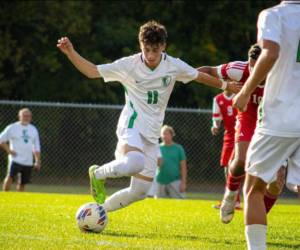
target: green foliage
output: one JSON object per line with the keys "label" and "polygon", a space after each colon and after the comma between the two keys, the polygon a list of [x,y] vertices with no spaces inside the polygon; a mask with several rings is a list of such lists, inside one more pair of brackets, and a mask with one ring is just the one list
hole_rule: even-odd
{"label": "green foliage", "polygon": [[[189,200],[159,200],[149,199],[133,204],[129,207],[109,214],[109,222],[104,232],[100,234],[89,234],[80,232],[75,223],[75,213],[81,204],[92,201],[91,196],[85,195],[42,194],[24,193],[0,193],[0,208],[2,212],[0,218],[0,243],[1,249],[11,250],[16,249],[47,249],[51,250],[72,249],[107,249],[111,250],[128,249],[168,249],[177,250],[186,249],[190,250],[194,249],[209,250],[218,249],[227,250],[236,250],[245,249],[243,217],[242,212],[237,212],[233,221],[227,225],[220,223],[217,210],[210,208],[214,201]],[[269,225],[268,230],[268,250],[287,249],[299,249],[300,235],[299,205],[276,205],[273,209],[268,218]]]}
{"label": "green foliage", "polygon": [[[168,53],[174,56],[179,57],[196,67],[203,65],[217,65],[230,60],[246,60],[248,47],[255,41],[256,25],[256,20],[258,12],[279,2],[274,0],[264,1],[208,1],[204,2],[176,1],[93,1],[7,1],[1,2],[0,15],[0,94],[3,99],[17,99],[43,101],[82,102],[91,102],[121,104],[124,100],[122,88],[117,84],[107,85],[101,80],[90,80],[81,75],[56,48],[56,40],[62,36],[68,36],[81,55],[98,64],[105,63],[135,53],[139,51],[137,36],[139,26],[150,19],[158,20],[167,27],[169,36]],[[170,106],[194,107],[206,107],[210,106],[212,96],[216,94],[217,90],[194,84],[184,87],[178,84],[175,89],[170,102]]]}

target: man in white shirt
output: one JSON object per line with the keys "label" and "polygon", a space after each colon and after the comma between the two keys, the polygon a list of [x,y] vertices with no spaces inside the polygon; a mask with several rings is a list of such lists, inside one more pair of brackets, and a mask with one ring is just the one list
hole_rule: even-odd
{"label": "man in white shirt", "polygon": [[8,125],[0,135],[0,146],[7,152],[8,156],[8,168],[7,175],[4,181],[3,186],[3,191],[9,191],[11,185],[16,175],[20,173],[20,179],[17,184],[17,191],[25,191],[25,185],[30,182],[30,180],[32,169],[39,170],[41,166],[40,157],[40,143],[38,131],[34,125],[30,124],[32,117],[32,113],[28,108],[24,108],[19,111],[19,121]]}
{"label": "man in white shirt", "polygon": [[[167,36],[167,32],[164,26],[154,21],[150,21],[140,27],[139,38],[141,53],[126,57],[109,64],[96,65],[86,60],[77,53],[69,39],[65,37],[58,40],[57,47],[64,53],[77,69],[89,78],[98,78],[103,77],[105,82],[114,81],[121,82],[125,89],[126,102],[119,119],[117,130],[118,143],[115,153],[116,159],[101,166],[94,165],[90,167],[89,174],[91,181],[91,189],[94,199],[105,207],[106,211],[113,211],[145,198],[155,175],[157,163],[157,158],[159,147],[158,141],[168,101],[176,81],[186,83],[193,80],[218,88],[228,89],[237,92],[238,87],[234,84],[219,80],[204,73],[201,73],[178,58],[174,58],[165,53]],[[105,201],[104,179],[109,178],[118,178],[123,176],[132,176],[130,186],[113,194]]]}
{"label": "man in white shirt", "polygon": [[284,162],[288,159],[288,169],[287,184],[299,192],[300,182],[300,99],[300,1],[282,1],[281,4],[265,10],[260,13],[257,24],[258,28],[258,42],[261,44],[262,52],[254,68],[253,72],[248,79],[239,94],[234,97],[234,104],[240,111],[244,111],[252,92],[261,81],[266,78],[265,90],[259,110],[258,124],[256,130],[249,147],[246,164],[245,197],[245,222],[246,226],[245,230],[248,248],[251,250],[259,250],[266,249],[266,234],[267,228],[266,213],[263,199],[267,184],[276,178],[276,172]]}

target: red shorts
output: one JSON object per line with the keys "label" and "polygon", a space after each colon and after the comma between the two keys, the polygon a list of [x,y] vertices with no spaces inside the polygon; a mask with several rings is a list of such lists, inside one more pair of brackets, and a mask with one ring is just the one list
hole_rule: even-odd
{"label": "red shorts", "polygon": [[234,150],[234,145],[230,146],[225,144],[223,144],[222,153],[221,152],[220,166],[223,167],[227,167],[229,162],[232,158],[232,157]]}
{"label": "red shorts", "polygon": [[246,142],[250,142],[255,130],[256,126],[256,121],[244,120],[241,121],[237,120],[235,130],[236,130],[235,135],[235,142],[246,141]]}

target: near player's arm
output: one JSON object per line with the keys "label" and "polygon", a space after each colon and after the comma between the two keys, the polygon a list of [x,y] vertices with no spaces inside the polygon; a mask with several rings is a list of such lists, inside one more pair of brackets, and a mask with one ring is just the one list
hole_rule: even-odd
{"label": "near player's arm", "polygon": [[74,48],[70,40],[66,37],[61,37],[63,38],[58,39],[57,46],[68,58],[75,67],[83,74],[89,78],[99,78],[101,77],[96,65],[82,57],[77,52]]}
{"label": "near player's arm", "polygon": [[233,106],[241,111],[245,111],[251,95],[255,89],[266,77],[268,73],[271,69],[275,63],[279,56],[280,46],[275,42],[268,40],[262,40],[262,51],[254,67],[253,71],[248,78],[240,92],[233,98]]}

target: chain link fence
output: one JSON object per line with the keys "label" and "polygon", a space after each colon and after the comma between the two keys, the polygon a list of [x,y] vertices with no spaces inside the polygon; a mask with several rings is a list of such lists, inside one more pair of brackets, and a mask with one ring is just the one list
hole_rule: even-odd
{"label": "chain link fence", "polygon": [[[42,167],[40,173],[33,173],[32,182],[26,190],[42,192],[87,193],[89,188],[88,167],[94,164],[101,165],[113,159],[117,138],[115,132],[122,106],[112,105],[69,104],[57,103],[30,102],[16,101],[0,101],[1,110],[0,115],[1,124],[0,128],[1,132],[9,124],[17,120],[17,114],[20,108],[26,107],[30,108],[33,114],[33,124],[39,129],[42,151]],[[188,167],[188,192],[192,195],[202,193],[222,193],[224,189],[224,172],[219,165],[220,153],[222,145],[222,134],[216,137],[212,136],[210,132],[211,122],[211,110],[168,108],[166,114],[164,123],[172,126],[176,133],[174,140],[182,145],[186,151]],[[129,185],[129,177],[117,179],[111,179],[107,181],[107,186],[111,191]],[[2,181],[6,174],[7,154],[1,149],[0,156],[0,177]]]}

